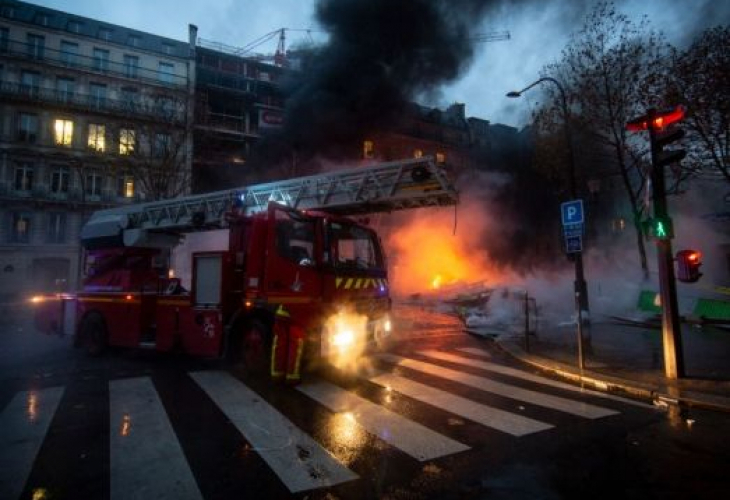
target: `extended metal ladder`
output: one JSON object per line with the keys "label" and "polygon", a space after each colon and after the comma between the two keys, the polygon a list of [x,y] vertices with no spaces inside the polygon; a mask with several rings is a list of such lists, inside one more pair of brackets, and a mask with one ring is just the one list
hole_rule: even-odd
{"label": "extended metal ladder", "polygon": [[119,236],[121,231],[139,234],[140,231],[160,233],[176,233],[207,228],[226,227],[227,223],[225,215],[234,208],[249,214],[264,210],[272,201],[303,210],[321,210],[335,214],[352,215],[401,210],[412,208],[455,205],[458,201],[458,194],[443,168],[435,164],[431,156],[414,159],[384,163],[321,174],[172,199],[118,207],[95,212],[82,230],[81,237],[83,243]]}

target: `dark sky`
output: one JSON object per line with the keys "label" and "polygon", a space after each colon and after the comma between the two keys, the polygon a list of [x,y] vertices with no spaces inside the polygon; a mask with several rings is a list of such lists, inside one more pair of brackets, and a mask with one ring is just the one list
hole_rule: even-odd
{"label": "dark sky", "polygon": [[[511,40],[478,44],[472,65],[456,80],[430,96],[429,105],[445,107],[454,102],[466,103],[467,114],[510,125],[524,125],[539,96],[538,92],[519,100],[508,100],[504,96],[507,91],[522,88],[536,79],[541,68],[558,58],[572,31],[580,25],[585,14],[595,2],[586,0],[491,1],[495,6],[486,15],[477,30],[483,32],[508,30],[511,34]],[[235,46],[243,46],[262,35],[282,27],[318,29],[314,14],[315,0],[208,0],[204,2],[187,0],[128,0],[121,2],[106,0],[38,0],[37,4],[181,40],[187,40],[187,25],[191,23],[199,26],[199,37]],[[679,45],[686,43],[696,33],[710,26],[730,23],[730,0],[620,0],[615,2],[619,10],[636,19],[648,14],[654,27],[663,31],[671,43]],[[327,36],[315,30],[310,35],[302,32],[290,32],[289,44],[301,43],[309,40],[324,41]],[[274,52],[276,42],[260,47],[261,52]]]}

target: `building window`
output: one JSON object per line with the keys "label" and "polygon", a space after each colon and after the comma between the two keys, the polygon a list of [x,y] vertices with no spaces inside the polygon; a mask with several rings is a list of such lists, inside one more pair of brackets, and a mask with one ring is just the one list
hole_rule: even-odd
{"label": "building window", "polygon": [[126,77],[131,78],[138,78],[139,57],[130,55],[124,55],[124,73]]}
{"label": "building window", "polygon": [[65,119],[56,119],[54,122],[54,132],[55,144],[59,146],[70,147],[72,146],[73,132],[73,121]]}
{"label": "building window", "polygon": [[69,66],[74,66],[78,65],[79,59],[79,44],[66,41],[61,41],[60,48],[60,58],[62,63]]}
{"label": "building window", "polygon": [[40,25],[43,26],[48,26],[49,20],[49,16],[46,14],[42,13],[38,13],[35,17],[35,23]]}
{"label": "building window", "polygon": [[70,102],[73,100],[75,92],[75,81],[70,78],[58,77],[56,83],[56,87],[57,97],[59,101],[64,102]]}
{"label": "building window", "polygon": [[158,77],[160,82],[167,83],[174,83],[174,65],[170,63],[159,62],[158,69]]}
{"label": "building window", "polygon": [[18,140],[23,142],[34,143],[36,142],[38,133],[38,118],[36,114],[22,113],[19,116]]}
{"label": "building window", "polygon": [[97,197],[101,195],[102,181],[102,176],[96,171],[92,171],[87,173],[86,177],[85,192],[87,196],[95,196]]}
{"label": "building window", "polygon": [[88,135],[88,148],[94,151],[99,152],[105,152],[105,125],[101,124],[95,124],[91,123],[93,124],[89,124]]}
{"label": "building window", "polygon": [[25,94],[30,96],[37,97],[40,91],[40,74],[35,72],[27,71],[22,71],[21,76],[21,91]]}
{"label": "building window", "polygon": [[124,174],[119,176],[118,181],[118,196],[126,198],[134,198],[134,177],[129,174]]}
{"label": "building window", "polygon": [[165,54],[169,55],[173,55],[174,51],[174,49],[173,45],[167,43],[163,43],[163,50]]}
{"label": "building window", "polygon": [[109,70],[109,51],[104,49],[94,48],[93,51],[93,70],[105,72]]}
{"label": "building window", "polygon": [[81,23],[78,21],[73,20],[69,20],[67,24],[67,29],[69,32],[76,33],[80,33],[81,29]]}
{"label": "building window", "polygon": [[136,134],[134,129],[120,128],[119,145],[119,153],[122,155],[129,155],[134,153],[136,144]]}
{"label": "building window", "polygon": [[169,150],[170,142],[170,135],[166,133],[158,133],[155,135],[154,150],[153,148],[154,156],[159,158],[167,155]]}
{"label": "building window", "polygon": [[55,194],[63,194],[68,193],[70,176],[69,169],[66,167],[57,166],[59,167],[55,167],[51,174],[51,192]]}
{"label": "building window", "polygon": [[99,28],[98,35],[100,39],[109,41],[112,37],[112,30],[111,30],[107,28]]}
{"label": "building window", "polygon": [[423,151],[420,149],[414,149],[413,154],[413,158],[422,158],[423,156]]}
{"label": "building window", "polygon": [[165,96],[156,96],[155,101],[156,113],[163,117],[172,118],[173,112],[173,101],[171,97]]}
{"label": "building window", "polygon": [[44,53],[45,37],[39,35],[29,34],[27,36],[27,54],[29,58],[34,59],[43,59]]}
{"label": "building window", "polygon": [[23,163],[18,165],[15,170],[15,181],[14,186],[16,191],[30,191],[33,186],[34,169],[31,165],[27,163]]}
{"label": "building window", "polygon": [[30,243],[31,218],[31,214],[27,213],[15,212],[12,216],[11,241],[17,243]]}
{"label": "building window", "polygon": [[9,41],[9,30],[6,28],[0,28],[0,52],[4,53],[8,51]]}
{"label": "building window", "polygon": [[91,83],[89,86],[90,94],[89,93],[90,104],[96,108],[100,108],[105,107],[106,103],[106,92],[107,88],[106,85],[102,84]]}
{"label": "building window", "polygon": [[363,143],[363,158],[365,159],[369,159],[374,157],[374,142],[370,140],[365,140]]}
{"label": "building window", "polygon": [[446,162],[446,158],[445,154],[441,152],[437,152],[436,155],[436,163],[439,164],[443,164]]}
{"label": "building window", "polygon": [[140,45],[140,37],[136,35],[129,35],[127,42],[128,45],[134,47],[139,47]]}
{"label": "building window", "polygon": [[66,214],[61,212],[53,212],[48,214],[48,225],[46,234],[48,243],[65,243],[66,227]]}

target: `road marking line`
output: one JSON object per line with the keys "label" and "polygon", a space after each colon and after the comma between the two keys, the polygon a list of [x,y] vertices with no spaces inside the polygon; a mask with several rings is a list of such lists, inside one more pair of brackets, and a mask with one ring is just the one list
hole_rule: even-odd
{"label": "road marking line", "polygon": [[473,348],[467,347],[465,348],[457,348],[457,350],[468,353],[480,356],[491,360],[492,356],[489,352],[479,348]]}
{"label": "road marking line", "polygon": [[24,391],[16,394],[0,415],[0,498],[11,500],[18,498],[21,494],[53,417],[64,392],[64,387],[54,387],[38,390]]}
{"label": "road marking line", "polygon": [[380,354],[378,358],[397,365],[439,377],[495,394],[587,418],[594,419],[616,414],[619,412],[578,401],[572,400],[525,389],[515,386],[494,381],[486,378],[465,373],[416,360],[389,354]]}
{"label": "road marking line", "polygon": [[189,374],[218,406],[272,469],[291,492],[297,492],[331,486],[359,478],[356,474],[344,466],[325,449],[266,402],[256,393],[228,373],[216,371],[193,372]]}
{"label": "road marking line", "polygon": [[[602,392],[588,389],[543,377],[538,375],[528,373],[524,371],[489,362],[475,360],[433,350],[428,350],[419,352],[426,356],[461,364],[467,365],[526,380],[549,386],[611,400],[619,401],[623,403],[649,409],[656,409],[652,405]],[[457,350],[478,355],[483,355],[490,356],[487,352],[477,348],[462,348]]]}
{"label": "road marking line", "polygon": [[345,414],[362,427],[369,432],[420,461],[424,461],[468,450],[470,447],[440,434],[422,425],[408,419],[381,406],[327,382],[319,382],[300,386],[298,390],[336,413]]}
{"label": "road marking line", "polygon": [[553,428],[553,425],[495,408],[428,386],[416,382],[406,378],[391,374],[384,374],[370,379],[370,381],[391,389],[407,396],[494,429],[516,436],[521,436],[542,431]]}
{"label": "road marking line", "polygon": [[203,498],[161,401],[149,376],[109,381],[110,412],[110,496],[111,500],[132,498],[179,499],[198,500]]}

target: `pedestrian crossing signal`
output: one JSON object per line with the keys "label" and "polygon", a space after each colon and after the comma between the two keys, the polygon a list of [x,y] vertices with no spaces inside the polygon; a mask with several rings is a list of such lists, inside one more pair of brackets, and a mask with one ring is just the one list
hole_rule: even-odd
{"label": "pedestrian crossing signal", "polygon": [[672,220],[668,217],[656,217],[650,219],[644,223],[645,231],[648,237],[659,240],[665,240],[673,238],[674,235],[673,230],[673,225]]}
{"label": "pedestrian crossing signal", "polygon": [[702,265],[700,252],[693,250],[682,250],[677,252],[676,256],[677,264],[677,279],[680,281],[690,283],[697,282],[703,274],[699,272],[700,265]]}

